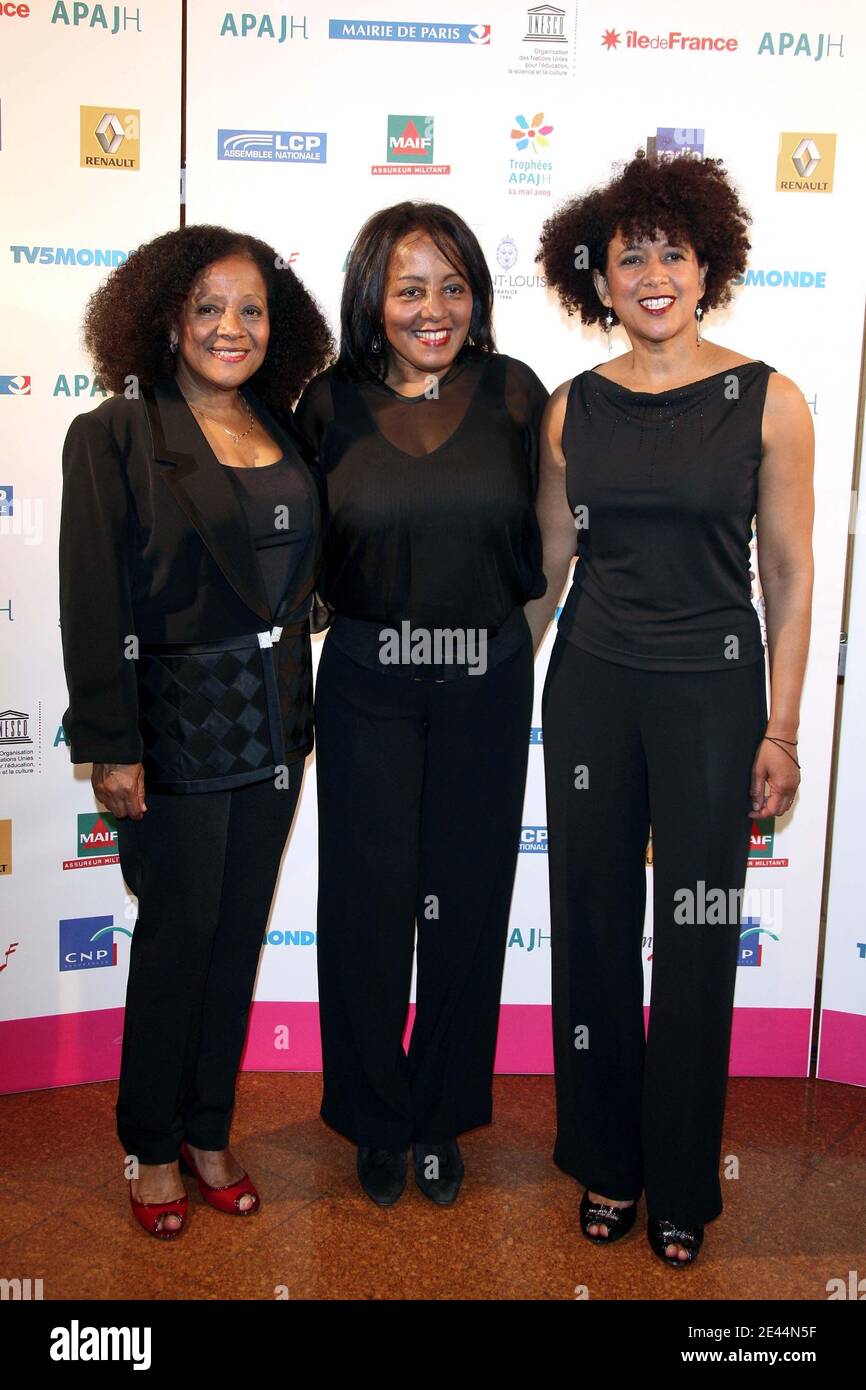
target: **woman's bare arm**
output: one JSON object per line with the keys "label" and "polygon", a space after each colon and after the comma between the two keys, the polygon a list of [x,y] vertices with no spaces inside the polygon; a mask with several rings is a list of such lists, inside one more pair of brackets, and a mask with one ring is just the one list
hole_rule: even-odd
{"label": "woman's bare arm", "polygon": [[534,649],[539,647],[565,584],[576,549],[576,532],[566,493],[565,460],[562,451],[562,434],[570,382],[565,382],[552,393],[545,410],[541,427],[539,469],[539,484],[536,507],[543,545],[543,564],[547,587],[544,596],[528,601],[524,610],[532,633]]}

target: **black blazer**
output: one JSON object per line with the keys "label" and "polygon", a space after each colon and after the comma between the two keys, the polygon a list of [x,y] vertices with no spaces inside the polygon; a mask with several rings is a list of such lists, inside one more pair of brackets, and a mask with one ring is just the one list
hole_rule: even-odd
{"label": "black blazer", "polygon": [[[144,762],[147,780],[149,745],[156,746],[153,699],[175,701],[176,690],[166,689],[165,660],[155,677],[152,659],[148,667],[149,712],[142,717],[143,653],[197,647],[198,651],[238,646],[232,641],[268,633],[274,624],[243,509],[232,480],[217,459],[173,379],[142,391],[138,400],[116,395],[71,422],[63,450],[63,491],[60,531],[60,619],[69,706],[62,719],[74,762]],[[324,493],[314,453],[290,416],[275,418],[249,387],[241,392],[274,439],[285,448],[292,445],[303,460],[314,497],[314,534],[283,610],[291,613],[313,589],[320,567]],[[312,744],[311,720],[288,707],[285,681],[280,693],[285,753],[303,755]],[[209,790],[262,776],[262,771],[239,777],[232,762],[233,775],[202,781],[203,763],[178,790]],[[305,659],[299,649],[285,656],[295,676],[289,703],[311,703],[311,677],[294,669]],[[232,705],[222,706],[222,725],[233,724]],[[197,707],[196,722],[205,727],[208,713]],[[300,738],[299,724],[309,724],[309,737]],[[309,630],[304,623],[303,639],[309,654]],[[208,771],[226,774],[229,762]]]}

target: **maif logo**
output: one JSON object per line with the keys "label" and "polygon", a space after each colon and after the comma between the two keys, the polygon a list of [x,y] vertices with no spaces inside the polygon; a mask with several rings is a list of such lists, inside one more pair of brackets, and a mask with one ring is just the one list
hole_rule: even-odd
{"label": "maif logo", "polygon": [[115,926],[111,915],[59,920],[60,949],[59,954],[59,970],[64,971],[109,967],[117,964],[117,953],[114,933],[119,931],[131,938],[132,933],[124,928]]}
{"label": "maif logo", "polygon": [[371,174],[405,174],[446,175],[451,173],[450,165],[434,163],[434,117],[429,115],[404,114],[390,114],[387,119],[387,164],[371,167]]}
{"label": "maif logo", "polygon": [[63,861],[63,870],[100,866],[118,863],[118,834],[115,817],[106,812],[99,813],[86,813],[78,815],[77,843],[78,855],[74,859]]}
{"label": "maif logo", "polygon": [[771,816],[761,820],[753,820],[751,825],[748,866],[765,868],[788,867],[788,859],[775,856],[774,851],[775,829],[775,817]]}
{"label": "maif logo", "polygon": [[433,158],[434,117],[430,116],[413,116],[389,115],[388,120],[387,149],[387,159],[392,162],[432,164]]}

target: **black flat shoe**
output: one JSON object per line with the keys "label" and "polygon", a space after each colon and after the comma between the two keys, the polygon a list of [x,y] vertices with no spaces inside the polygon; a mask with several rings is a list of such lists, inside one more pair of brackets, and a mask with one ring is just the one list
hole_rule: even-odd
{"label": "black flat shoe", "polygon": [[[581,1229],[585,1237],[593,1243],[604,1245],[609,1245],[625,1236],[633,1228],[637,1211],[637,1200],[627,1207],[618,1207],[603,1203],[590,1203],[588,1188],[582,1196],[579,1214]],[[589,1233],[588,1226],[604,1224],[608,1230],[608,1236],[598,1235],[594,1236]]]}
{"label": "black flat shoe", "polygon": [[[678,1228],[675,1223],[648,1218],[647,1236],[651,1249],[669,1267],[680,1269],[689,1267],[695,1261],[704,1238],[704,1226],[687,1229]],[[671,1244],[682,1245],[687,1251],[689,1257],[683,1261],[676,1255],[671,1257],[666,1254],[666,1247]]]}
{"label": "black flat shoe", "polygon": [[360,1145],[357,1156],[357,1172],[362,1187],[366,1193],[378,1206],[389,1206],[395,1203],[405,1189],[407,1178],[407,1156],[405,1152],[394,1152]]}
{"label": "black flat shoe", "polygon": [[424,1195],[439,1205],[448,1205],[454,1202],[459,1192],[465,1169],[457,1141],[455,1139],[439,1143],[413,1142],[413,1165],[416,1184]]}

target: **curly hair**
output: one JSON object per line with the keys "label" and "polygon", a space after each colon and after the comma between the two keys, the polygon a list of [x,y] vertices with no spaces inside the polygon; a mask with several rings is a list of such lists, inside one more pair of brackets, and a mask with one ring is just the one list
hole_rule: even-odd
{"label": "curly hair", "polygon": [[126,261],[116,267],[88,301],[83,324],[84,344],[92,359],[96,374],[106,388],[120,394],[129,375],[137,376],[141,385],[150,386],[174,375],[177,358],[169,349],[169,335],[199,274],[213,262],[235,254],[247,255],[258,267],[266,284],[270,331],[266,358],[249,382],[268,407],[277,412],[289,410],[307,382],[327,365],[335,352],[332,336],[318,305],[289,266],[278,268],[281,259],[270,245],[254,237],[219,226],[200,224],[169,231],[136,248]]}
{"label": "curly hair", "polygon": [[496,352],[492,323],[493,287],[489,269],[476,236],[462,218],[450,208],[435,203],[405,201],[374,213],[358,232],[349,255],[341,303],[341,342],[337,367],[341,376],[354,380],[383,380],[388,363],[384,355],[374,356],[370,345],[375,334],[384,335],[382,310],[390,256],[401,239],[415,232],[426,234],[449,263],[467,278],[474,299],[467,340],[457,358],[477,352]]}
{"label": "curly hair", "polygon": [[[567,203],[543,224],[537,261],[541,262],[548,284],[553,288],[570,316],[577,312],[585,325],[599,322],[607,311],[596,293],[592,270],[606,274],[608,245],[618,232],[637,241],[663,233],[669,241],[691,244],[700,262],[708,264],[702,306],[705,311],[729,302],[733,278],[744,271],[750,246],[747,230],[751,220],[727,174],[722,159],[701,158],[686,152],[672,160],[651,160],[639,149],[632,160],[617,167],[621,171],[607,184]],[[577,250],[586,246],[588,266],[575,268]]]}

